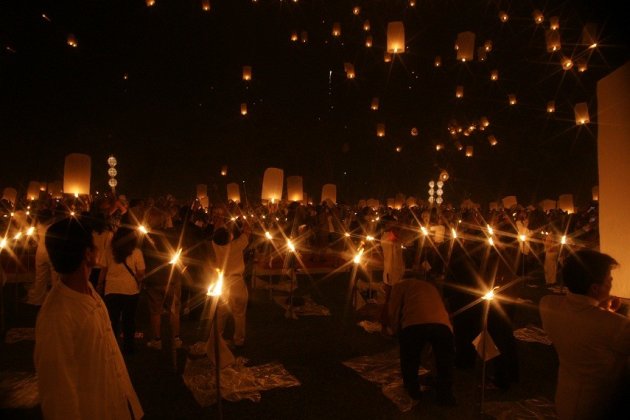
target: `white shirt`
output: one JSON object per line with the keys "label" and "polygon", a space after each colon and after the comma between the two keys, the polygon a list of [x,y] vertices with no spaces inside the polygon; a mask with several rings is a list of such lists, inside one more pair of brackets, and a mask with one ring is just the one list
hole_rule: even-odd
{"label": "white shirt", "polygon": [[[111,248],[110,246],[105,254],[104,265],[107,269],[105,281],[105,294],[118,294],[133,295],[140,293],[138,282],[129,272],[122,263],[115,263]],[[130,256],[127,257],[126,262],[127,266],[137,275],[138,271],[145,271],[145,264],[141,249],[135,248]]]}
{"label": "white shirt", "polygon": [[226,245],[218,245],[212,241],[212,244],[216,260],[216,267],[223,270],[224,276],[229,276],[242,275],[245,269],[243,253],[248,244],[248,235],[242,234],[236,239],[231,241]]}
{"label": "white shirt", "polygon": [[113,232],[105,230],[101,233],[94,232],[92,233],[94,244],[98,251],[97,254],[96,267],[104,267],[105,265],[104,260],[108,249],[110,249],[111,240],[113,236]]}
{"label": "white shirt", "polygon": [[540,311],[544,329],[548,334],[556,349],[560,360],[556,398],[556,409],[560,419],[589,419],[601,417],[629,359],[630,353],[630,318],[599,308],[597,300],[586,296],[569,293],[565,296],[549,295],[542,298],[540,304]]}
{"label": "white shirt", "polygon": [[111,323],[104,302],[88,282],[92,296],[80,293],[59,282],[50,291],[38,315],[35,334],[36,342],[34,357],[38,380],[42,411],[45,419],[75,420],[84,419],[94,420],[109,419],[115,420],[131,418],[129,407],[133,410],[134,418],[139,419],[144,414],[132,385],[123,359],[111,328]]}
{"label": "white shirt", "polygon": [[383,283],[392,286],[400,281],[404,274],[405,269],[401,244],[400,240],[392,233],[386,230],[381,237],[380,245],[383,251]]}

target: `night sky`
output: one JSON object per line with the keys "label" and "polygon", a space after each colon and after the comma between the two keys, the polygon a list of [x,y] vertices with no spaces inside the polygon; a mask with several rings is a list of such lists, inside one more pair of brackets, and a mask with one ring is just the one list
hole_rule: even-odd
{"label": "night sky", "polygon": [[[250,199],[258,199],[265,167],[283,168],[286,176],[303,175],[306,192],[318,201],[323,183],[337,184],[339,201],[393,197],[397,192],[426,199],[427,183],[444,168],[452,175],[445,189],[446,201],[468,198],[483,202],[514,194],[525,204],[574,192],[577,204],[589,200],[591,187],[597,184],[596,82],[628,60],[628,43],[620,1],[537,1],[417,0],[412,8],[407,0],[283,0],[211,0],[211,11],[203,11],[201,0],[158,0],[149,8],[144,0],[0,1],[0,188],[12,186],[24,191],[28,182],[62,180],[64,155],[75,152],[92,155],[92,189],[103,190],[107,184],[107,157],[112,153],[119,160],[119,191],[132,198],[170,193],[181,199],[194,197],[196,183],[207,183],[213,199],[225,199],[225,183],[243,181]],[[476,32],[476,47],[491,39],[493,47],[485,61],[458,62],[453,47],[458,31]],[[404,21],[407,51],[386,64],[383,59],[388,21]],[[561,52],[547,53],[544,40],[550,16],[560,16]],[[464,128],[486,116],[491,126],[455,140],[447,129],[454,120]],[[599,47],[592,51],[580,42],[584,23],[597,22]],[[559,59],[563,56],[588,59],[588,71],[562,70]],[[584,127],[575,125],[573,105],[588,102],[591,123]],[[347,80],[343,63],[354,63],[357,77]],[[308,42],[291,42],[292,31],[308,33]],[[474,157],[466,157],[455,143],[474,146]],[[537,26],[531,14],[536,8],[544,12],[545,22]],[[252,65],[252,81],[242,81],[242,66]],[[376,137],[376,123],[386,124],[386,136]],[[333,22],[341,23],[341,37],[331,35]],[[556,113],[546,113],[547,101],[555,99]],[[381,99],[378,111],[370,110],[372,96]],[[464,85],[464,98],[454,97],[457,85]],[[507,94],[516,93],[518,104],[510,107]],[[511,18],[503,24],[497,15],[503,9]],[[486,138],[491,133],[500,142],[492,148]],[[68,34],[74,34],[78,47],[67,45]],[[373,48],[364,47],[367,33],[373,37]],[[499,70],[499,81],[489,80],[492,69]],[[240,115],[241,103],[248,103],[248,115]],[[434,67],[435,56],[442,57],[442,67]],[[228,166],[228,176],[220,176],[221,166]],[[366,19],[370,20],[370,32],[362,30]],[[437,143],[444,143],[444,150],[436,151]]]}

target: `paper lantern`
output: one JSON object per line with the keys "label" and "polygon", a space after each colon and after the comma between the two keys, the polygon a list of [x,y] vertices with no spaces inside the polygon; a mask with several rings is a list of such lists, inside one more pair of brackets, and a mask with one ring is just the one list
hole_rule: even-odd
{"label": "paper lantern", "polygon": [[570,70],[573,66],[573,61],[568,57],[562,57],[561,62],[562,68],[565,70]]}
{"label": "paper lantern", "polygon": [[199,199],[200,206],[204,209],[206,209],[208,208],[210,203],[209,204],[209,199],[208,197],[204,197]]}
{"label": "paper lantern", "polygon": [[490,123],[487,117],[486,118],[485,116],[480,118],[480,123],[481,127],[485,128],[489,126],[490,124]]}
{"label": "paper lantern", "polygon": [[261,198],[264,200],[277,201],[281,199],[283,190],[283,170],[276,168],[267,168],[264,173]]}
{"label": "paper lantern", "polygon": [[592,186],[592,200],[594,201],[598,201],[599,199],[599,188],[598,186],[594,186],[593,188]]}
{"label": "paper lantern", "polygon": [[499,209],[499,205],[498,202],[489,202],[489,209],[490,211],[494,211]]}
{"label": "paper lantern", "polygon": [[289,176],[287,179],[287,197],[289,201],[296,202],[301,202],[304,200],[303,191],[303,180],[301,176]]}
{"label": "paper lantern", "polygon": [[550,113],[554,113],[555,111],[555,101],[552,100],[547,103],[547,112]]}
{"label": "paper lantern", "polygon": [[196,195],[198,199],[200,199],[208,196],[207,193],[207,185],[205,184],[197,184],[196,187]]}
{"label": "paper lantern", "polygon": [[65,194],[84,195],[89,194],[90,190],[91,164],[91,157],[88,155],[77,153],[73,153],[66,156],[64,168],[64,183],[63,189]]}
{"label": "paper lantern", "polygon": [[443,182],[445,182],[449,179],[450,175],[449,174],[446,170],[442,170],[439,175],[438,179]]}
{"label": "paper lantern", "polygon": [[243,66],[242,77],[243,80],[246,81],[250,81],[252,78],[252,67],[250,66]]}
{"label": "paper lantern", "polygon": [[145,0],[146,4],[147,7],[151,7],[155,5],[155,0]]}
{"label": "paper lantern", "polygon": [[504,23],[508,21],[509,19],[509,15],[504,11],[500,11],[499,13],[499,17],[500,21]]}
{"label": "paper lantern", "polygon": [[367,205],[367,201],[363,199],[360,199],[358,202],[358,206],[357,204],[358,209],[362,209],[366,207]]}
{"label": "paper lantern", "polygon": [[458,85],[456,88],[455,98],[462,98],[464,94],[464,88],[462,85]]}
{"label": "paper lantern", "polygon": [[405,202],[405,203],[409,209],[410,208],[418,206],[416,197],[411,196],[409,198],[408,196]]}
{"label": "paper lantern", "polygon": [[396,146],[395,149],[396,152],[399,153],[402,151],[402,146]]}
{"label": "paper lantern", "polygon": [[392,54],[388,52],[384,52],[384,62],[387,63],[391,62],[392,60]]}
{"label": "paper lantern", "polygon": [[356,7],[353,7],[353,14],[355,15],[359,15],[361,10],[362,9],[358,6],[354,6]]}
{"label": "paper lantern", "polygon": [[546,212],[556,209],[557,203],[555,200],[546,199],[542,201],[539,204],[539,205],[545,213]]}
{"label": "paper lantern", "polygon": [[388,23],[387,32],[387,51],[391,53],[405,53],[405,38],[404,25],[402,21],[394,21]]}
{"label": "paper lantern", "polygon": [[487,56],[487,55],[486,51],[484,47],[481,46],[477,48],[477,55],[478,61],[482,62],[486,60]]}
{"label": "paper lantern", "polygon": [[590,120],[587,103],[583,102],[575,104],[574,108],[575,118],[576,124],[581,125],[587,124],[591,121]]}
{"label": "paper lantern", "polygon": [[40,188],[40,183],[35,181],[31,181],[28,185],[27,192],[27,199],[30,200],[34,200],[39,198]]}
{"label": "paper lantern", "polygon": [[308,41],[308,32],[306,31],[301,31],[300,38],[302,43],[307,43]]}
{"label": "paper lantern", "polygon": [[240,188],[238,183],[230,183],[226,185],[227,189],[227,197],[228,201],[231,201],[235,203],[240,203],[241,201],[240,192]]}
{"label": "paper lantern", "polygon": [[473,60],[474,56],[475,33],[469,31],[465,31],[458,34],[455,46],[457,53],[457,60],[464,62]]}
{"label": "paper lantern", "polygon": [[373,97],[371,103],[371,110],[376,111],[379,109],[379,98],[377,97]]}
{"label": "paper lantern", "polygon": [[484,43],[484,50],[487,52],[491,52],[493,48],[493,42],[490,40],[486,40]]}
{"label": "paper lantern", "polygon": [[380,203],[379,200],[373,199],[368,199],[367,202],[367,206],[375,210],[376,210],[380,207]]}
{"label": "paper lantern", "polygon": [[351,63],[346,62],[345,64],[344,62],[344,70],[348,79],[354,79],[355,77],[355,72],[354,65]]}
{"label": "paper lantern", "polygon": [[516,196],[507,196],[503,198],[502,199],[502,204],[504,209],[510,209],[518,204]]}
{"label": "paper lantern", "polygon": [[202,0],[201,5],[203,11],[210,11],[211,7],[210,0]]}
{"label": "paper lantern", "polygon": [[371,27],[370,22],[369,20],[365,20],[363,24],[363,30],[367,32],[368,31],[370,31]]}
{"label": "paper lantern", "polygon": [[466,151],[465,153],[466,157],[473,157],[473,146],[466,146]]}
{"label": "paper lantern", "polygon": [[48,192],[54,200],[55,199],[59,199],[63,198],[63,182],[59,181],[56,181],[49,183],[47,187]]}
{"label": "paper lantern", "polygon": [[299,38],[298,39],[298,35],[297,31],[292,31],[291,35],[290,36],[290,40],[293,42],[297,42]]}
{"label": "paper lantern", "polygon": [[532,12],[532,17],[533,17],[536,24],[540,24],[544,22],[544,16],[542,12],[540,10],[536,9]]}
{"label": "paper lantern", "polygon": [[67,39],[67,45],[74,48],[78,47],[78,42],[74,34],[68,34]]}
{"label": "paper lantern", "polygon": [[2,200],[5,200],[13,204],[15,204],[17,199],[17,190],[13,188],[9,187],[5,188],[4,187],[2,198]]}
{"label": "paper lantern", "polygon": [[436,56],[434,62],[434,66],[436,67],[440,67],[442,63],[441,56]]}
{"label": "paper lantern", "polygon": [[341,24],[338,22],[334,22],[332,28],[332,35],[335,37],[339,37],[341,34]]}
{"label": "paper lantern", "polygon": [[376,133],[377,137],[384,137],[385,135],[385,124],[383,123],[378,123],[376,129]]}
{"label": "paper lantern", "polygon": [[248,114],[248,110],[247,103],[241,103],[240,108],[240,112],[242,116],[246,116]]}
{"label": "paper lantern", "polygon": [[546,46],[547,52],[553,52],[561,50],[561,44],[560,35],[559,31],[551,30],[545,30],[545,34]]}
{"label": "paper lantern", "polygon": [[411,7],[415,7],[416,3],[416,1],[414,0],[409,0],[409,6]]}
{"label": "paper lantern", "polygon": [[563,211],[564,211],[570,214],[574,213],[573,195],[571,194],[563,194],[558,197],[557,207]]}
{"label": "paper lantern", "polygon": [[582,36],[582,44],[586,45],[590,48],[597,48],[597,25],[594,23],[588,23],[583,27]]}
{"label": "paper lantern", "polygon": [[508,100],[510,105],[515,105],[517,102],[516,95],[514,94],[509,94],[508,96]]}
{"label": "paper lantern", "polygon": [[493,81],[497,81],[499,77],[499,73],[498,70],[494,69],[496,70],[492,70],[490,74],[490,79]]}
{"label": "paper lantern", "polygon": [[395,209],[399,210],[402,208],[405,203],[405,195],[401,193],[397,193],[395,198],[394,207]]}
{"label": "paper lantern", "polygon": [[462,151],[464,148],[463,144],[459,141],[456,141],[455,144],[455,146],[458,151]]}
{"label": "paper lantern", "polygon": [[416,127],[412,127],[410,132],[411,136],[416,137],[414,136],[418,136],[419,132],[417,128]]}
{"label": "paper lantern", "polygon": [[559,28],[559,17],[557,16],[552,16],[549,18],[550,28],[552,30],[557,31]]}
{"label": "paper lantern", "polygon": [[436,143],[435,149],[436,147],[436,151],[440,151],[444,149],[444,147],[443,143],[438,143],[437,145]]}
{"label": "paper lantern", "polygon": [[373,45],[373,37],[371,35],[367,35],[365,41],[365,45],[367,48],[371,48]]}
{"label": "paper lantern", "polygon": [[393,209],[395,206],[395,198],[387,198],[386,201],[386,206]]}
{"label": "paper lantern", "polygon": [[221,176],[227,176],[228,171],[228,167],[227,165],[223,165],[221,168],[220,172]]}
{"label": "paper lantern", "polygon": [[586,58],[584,57],[580,57],[578,58],[577,58],[575,63],[578,71],[579,72],[583,73],[584,72],[588,69],[588,63]]}
{"label": "paper lantern", "polygon": [[337,194],[336,185],[332,184],[325,184],[322,188],[321,202],[324,202],[329,201],[335,204],[336,204],[337,200]]}
{"label": "paper lantern", "polygon": [[498,143],[498,141],[494,135],[489,135],[488,137],[488,141],[491,146],[496,146]]}

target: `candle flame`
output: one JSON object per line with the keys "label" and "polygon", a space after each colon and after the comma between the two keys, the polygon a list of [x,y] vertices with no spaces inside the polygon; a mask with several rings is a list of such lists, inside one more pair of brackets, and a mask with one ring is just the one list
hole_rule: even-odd
{"label": "candle flame", "polygon": [[17,232],[14,237],[13,239],[15,240],[19,240],[21,238],[22,234],[21,232]]}
{"label": "candle flame", "polygon": [[208,287],[207,296],[212,296],[216,297],[221,296],[224,278],[224,274],[222,270],[216,269],[218,278],[216,282],[212,284]]}
{"label": "candle flame", "polygon": [[561,241],[560,241],[562,245],[565,245],[567,241],[567,239],[566,235],[564,235],[561,237]]}
{"label": "candle flame", "polygon": [[290,239],[287,239],[287,247],[292,251],[290,252],[295,252],[296,249],[294,245]]}
{"label": "candle flame", "polygon": [[528,237],[524,234],[523,234],[519,235],[519,237],[520,241],[525,242],[527,238]]}
{"label": "candle flame", "polygon": [[493,235],[494,233],[493,229],[488,223],[487,226],[487,230],[490,235]]}
{"label": "candle flame", "polygon": [[451,230],[452,238],[455,239],[457,238],[457,231],[453,228],[451,228]]}
{"label": "candle flame", "polygon": [[148,231],[145,226],[141,224],[141,225],[138,226],[138,229],[141,233],[146,234],[148,233]]}
{"label": "candle flame", "polygon": [[494,242],[492,237],[489,237],[488,240],[489,245],[494,246]]}
{"label": "candle flame", "polygon": [[0,241],[0,249],[4,249],[6,246],[7,242],[6,238],[2,238]]}
{"label": "candle flame", "polygon": [[180,258],[181,252],[182,254],[182,250],[180,247],[174,254],[169,263],[174,265],[177,264]]}
{"label": "candle flame", "polygon": [[272,239],[272,236],[269,231],[266,231],[265,233],[265,237],[270,240]]}
{"label": "candle flame", "polygon": [[483,297],[484,300],[491,301],[495,296],[495,295],[494,291],[499,288],[497,287],[494,288],[486,293]]}
{"label": "candle flame", "polygon": [[423,235],[426,236],[428,236],[429,233],[427,229],[423,226],[421,226],[421,230]]}

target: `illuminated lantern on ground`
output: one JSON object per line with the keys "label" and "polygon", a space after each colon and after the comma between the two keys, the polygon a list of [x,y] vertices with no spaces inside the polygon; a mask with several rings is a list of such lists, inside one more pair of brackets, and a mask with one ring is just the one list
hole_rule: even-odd
{"label": "illuminated lantern on ground", "polygon": [[498,143],[498,141],[494,135],[489,135],[488,137],[488,141],[491,146],[496,146]]}
{"label": "illuminated lantern on ground", "polygon": [[387,63],[388,63],[392,61],[392,54],[388,52],[385,52],[384,55],[384,62]]}
{"label": "illuminated lantern on ground", "polygon": [[440,67],[442,63],[441,56],[436,56],[434,62],[434,66],[436,67]]}
{"label": "illuminated lantern on ground", "polygon": [[405,35],[403,22],[400,21],[388,22],[387,33],[387,52],[392,53],[396,53],[400,54],[405,52]]}
{"label": "illuminated lantern on ground", "polygon": [[245,81],[250,81],[252,77],[252,70],[251,66],[243,66],[242,79]]}
{"label": "illuminated lantern on ground", "polygon": [[221,176],[227,176],[228,171],[228,167],[227,165],[223,165],[221,168],[220,172]]}
{"label": "illuminated lantern on ground", "polygon": [[545,35],[547,52],[552,52],[559,51],[561,47],[560,33],[557,31],[551,30],[546,30]]}
{"label": "illuminated lantern on ground", "polygon": [[457,53],[457,60],[464,62],[473,60],[474,56],[475,33],[469,31],[465,31],[458,34],[455,46]]}
{"label": "illuminated lantern on ground", "polygon": [[48,192],[53,199],[59,199],[63,198],[63,183],[60,181],[55,181],[48,184]]}
{"label": "illuminated lantern on ground", "polygon": [[39,198],[40,188],[40,183],[35,181],[31,181],[28,185],[27,192],[27,199],[30,200],[34,200]]}
{"label": "illuminated lantern on ground", "polygon": [[588,23],[583,27],[582,36],[582,44],[586,45],[590,48],[597,48],[597,25],[593,23]]}
{"label": "illuminated lantern on ground", "polygon": [[77,153],[73,153],[66,156],[64,168],[64,185],[63,189],[65,194],[84,195],[89,194],[90,190],[91,164],[91,157],[88,155]]}
{"label": "illuminated lantern on ground", "polygon": [[196,187],[196,195],[198,199],[200,199],[206,197],[207,197],[207,185],[205,184],[197,184]]}
{"label": "illuminated lantern on ground", "polygon": [[558,197],[557,207],[563,211],[564,211],[570,214],[574,213],[573,195],[571,194],[563,194]]}
{"label": "illuminated lantern on ground", "polygon": [[370,22],[369,20],[365,20],[363,24],[363,30],[367,32],[368,31],[370,31],[371,27]]}
{"label": "illuminated lantern on ground", "polygon": [[509,95],[508,96],[508,100],[510,105],[515,105],[517,103],[516,96],[517,95],[511,94]]}
{"label": "illuminated lantern on ground", "polygon": [[547,103],[547,112],[550,113],[554,113],[555,111],[555,101],[552,100]]}
{"label": "illuminated lantern on ground", "polygon": [[379,98],[377,97],[373,97],[371,104],[371,110],[376,111],[379,109]]}
{"label": "illuminated lantern on ground", "polygon": [[332,35],[335,37],[339,37],[341,34],[341,24],[338,22],[334,22],[332,28]]}
{"label": "illuminated lantern on ground", "polygon": [[287,178],[287,197],[289,201],[296,202],[301,202],[304,200],[303,191],[303,180],[301,176],[291,176]]}
{"label": "illuminated lantern on ground", "polygon": [[247,104],[245,103],[241,103],[240,108],[241,115],[246,116],[248,113]]}
{"label": "illuminated lantern on ground", "polygon": [[268,200],[271,202],[275,202],[281,199],[283,190],[283,183],[284,177],[282,169],[274,168],[267,168],[264,173],[261,198],[264,200]]}
{"label": "illuminated lantern on ground", "polygon": [[235,203],[240,203],[241,201],[240,192],[240,188],[238,183],[230,183],[226,185],[227,189],[227,197],[228,201],[231,201]]}
{"label": "illuminated lantern on ground", "polygon": [[466,146],[466,153],[465,151],[466,157],[473,157],[473,146]]}
{"label": "illuminated lantern on ground", "polygon": [[539,205],[545,213],[546,212],[556,209],[557,204],[555,200],[545,199],[539,203]]}
{"label": "illuminated lantern on ground", "polygon": [[552,16],[549,18],[550,28],[552,30],[557,31],[559,28],[559,17],[557,16]]}
{"label": "illuminated lantern on ground", "polygon": [[599,188],[598,186],[594,186],[592,189],[592,200],[594,201],[598,201],[599,199]]}
{"label": "illuminated lantern on ground", "polygon": [[581,125],[587,124],[591,121],[590,120],[587,103],[583,102],[575,104],[574,109],[576,124]]}
{"label": "illuminated lantern on ground", "polygon": [[385,135],[385,124],[383,123],[379,123],[377,124],[376,133],[377,137],[384,137]]}
{"label": "illuminated lantern on ground", "polygon": [[367,48],[371,48],[373,45],[373,37],[371,35],[367,35],[365,41],[365,45]]}
{"label": "illuminated lantern on ground", "polygon": [[204,11],[210,11],[211,7],[210,0],[202,0],[201,4],[203,12]]}
{"label": "illuminated lantern on ground", "polygon": [[8,187],[3,190],[2,200],[8,201],[9,202],[13,204],[15,204],[17,199],[17,190],[13,188],[9,187]]}
{"label": "illuminated lantern on ground", "polygon": [[516,196],[507,196],[503,198],[502,199],[502,204],[504,209],[510,209],[518,204]]}
{"label": "illuminated lantern on ground", "polygon": [[542,12],[539,10],[537,9],[533,11],[532,16],[533,17],[536,24],[540,24],[544,22],[544,16]]}
{"label": "illuminated lantern on ground", "polygon": [[71,47],[75,48],[79,45],[78,44],[77,40],[74,34],[68,34],[67,39],[67,45],[71,46]]}
{"label": "illuminated lantern on ground", "polygon": [[354,79],[355,77],[355,72],[354,65],[351,63],[346,62],[345,64],[344,62],[344,70],[348,79]]}
{"label": "illuminated lantern on ground", "polygon": [[337,196],[336,185],[332,184],[325,184],[322,188],[321,202],[325,202],[329,201],[335,204],[337,203]]}
{"label": "illuminated lantern on ground", "polygon": [[462,98],[464,94],[464,87],[460,85],[456,87],[456,95],[455,93],[456,98]]}

